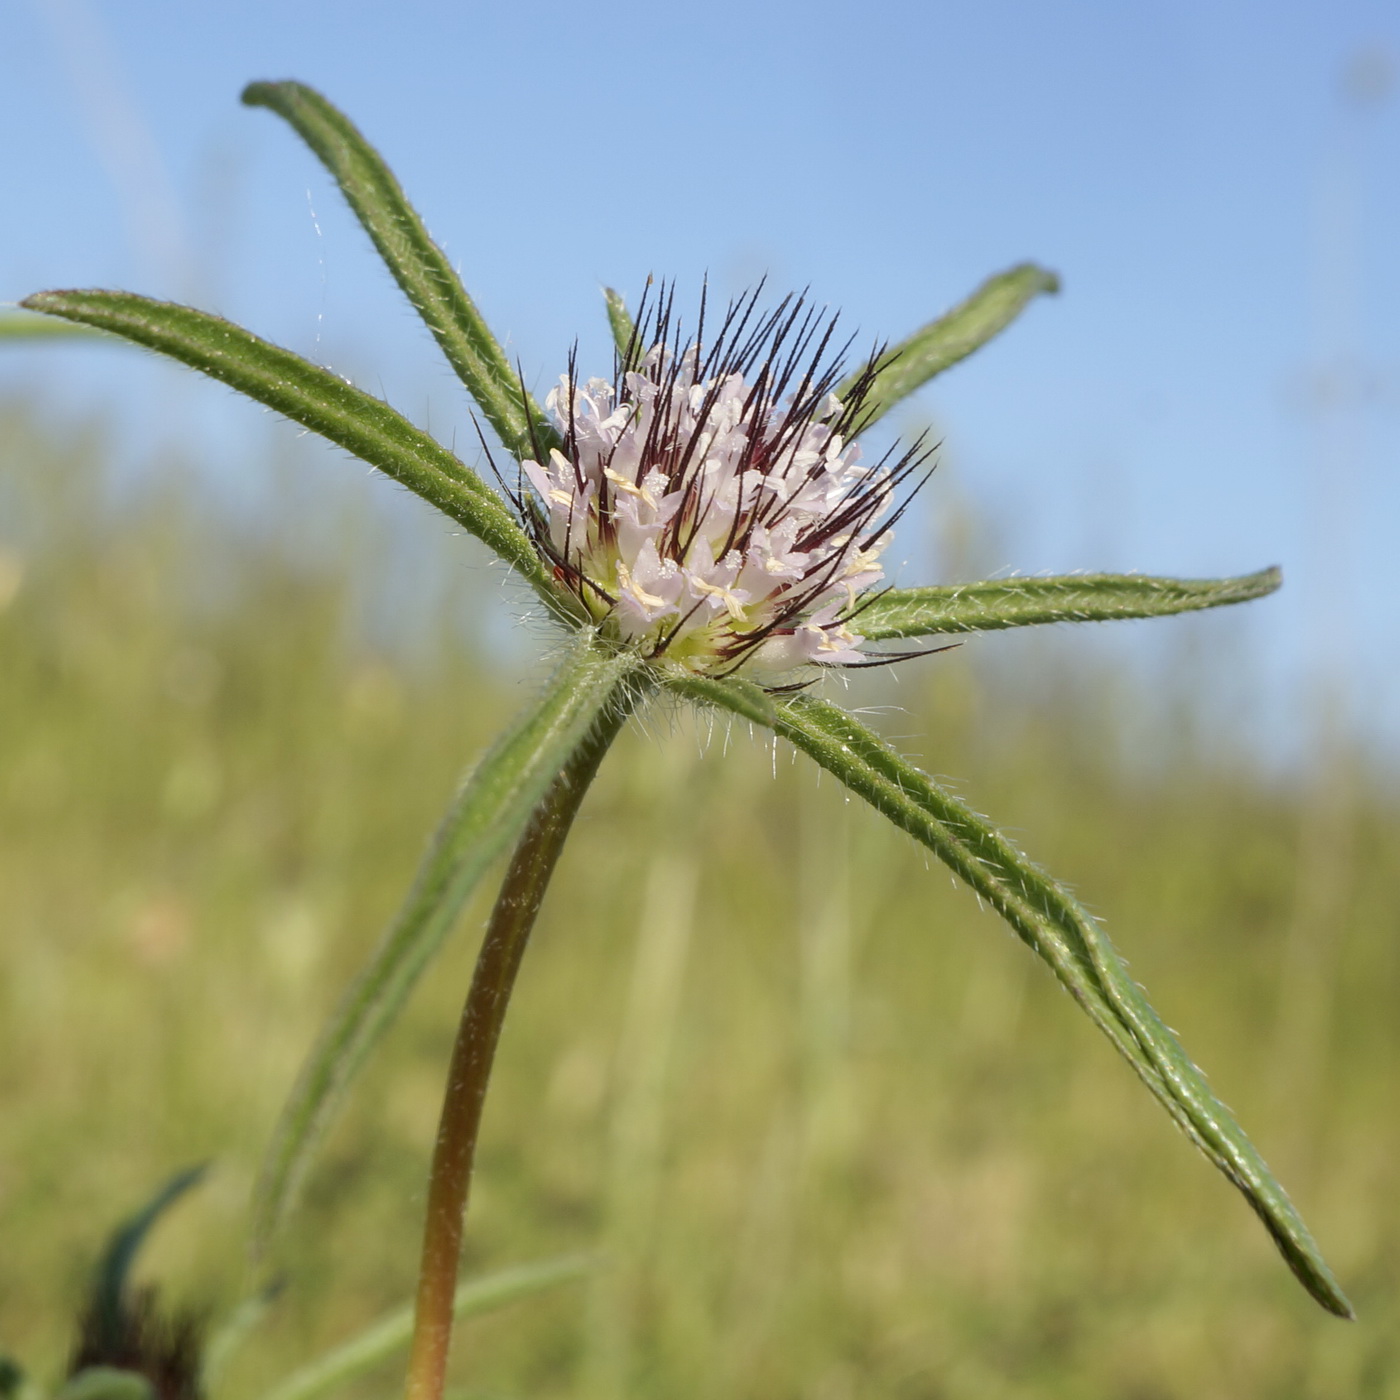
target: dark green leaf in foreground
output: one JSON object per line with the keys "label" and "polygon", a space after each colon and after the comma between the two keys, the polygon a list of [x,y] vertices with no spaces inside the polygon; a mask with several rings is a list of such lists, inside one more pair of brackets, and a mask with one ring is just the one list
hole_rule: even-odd
{"label": "dark green leaf in foreground", "polygon": [[236,389],[362,458],[446,513],[515,567],[551,606],[557,606],[557,596],[530,541],[500,498],[453,454],[389,406],[324,369],[217,316],[178,304],[161,302],[128,293],[95,290],[41,292],[25,300],[25,307],[110,332],[176,359]]}
{"label": "dark green leaf in foreground", "polygon": [[253,1223],[254,1251],[261,1254],[287,1210],[347,1086],[387,1028],[457,920],[459,913],[489,864],[514,842],[543,793],[591,732],[610,729],[614,734],[635,702],[642,684],[635,655],[609,654],[593,648],[591,631],[579,635],[539,701],[513,724],[469,774],[433,840],[407,899],[366,968],[353,984],[313,1050],[293,1090],[263,1164]]}
{"label": "dark green leaf in foreground", "polygon": [[27,1377],[22,1367],[12,1357],[0,1353],[0,1400],[12,1400],[21,1393],[25,1386]]}
{"label": "dark green leaf in foreground", "polygon": [[93,1340],[96,1345],[110,1353],[119,1350],[124,1333],[127,1290],[133,1264],[149,1232],[169,1208],[204,1178],[206,1166],[202,1164],[180,1171],[161,1187],[145,1205],[113,1232],[94,1273],[91,1299]]}
{"label": "dark green leaf in foreground", "polygon": [[[1349,1318],[1351,1309],[1298,1214],[1242,1130],[1144,998],[1101,928],[1069,892],[1039,869],[994,828],[898,754],[851,715],[827,703],[803,696],[776,705],[772,727],[893,822],[931,850],[1011,925],[1021,938],[1050,965],[1058,979],[1113,1043],[1173,1119],[1246,1198],[1262,1220],[1297,1277],[1323,1308]],[[750,719],[757,717],[748,697],[738,694],[728,707]],[[711,685],[709,699],[724,704],[724,683]]]}
{"label": "dark green leaf in foreground", "polygon": [[[1055,274],[1026,262],[986,280],[969,298],[880,355],[875,381],[866,399],[865,427],[874,422],[927,381],[973,353],[1010,324],[1036,295],[1059,292],[1059,281]],[[857,378],[854,374],[837,391],[838,397],[847,397]]]}
{"label": "dark green leaf in foreground", "polygon": [[1279,587],[1283,577],[1276,567],[1252,574],[1224,579],[1199,580],[1131,575],[1086,574],[1035,578],[1013,578],[947,586],[889,590],[859,608],[854,626],[866,639],[879,640],[994,630],[1047,623],[1097,621],[1160,616],[1242,602],[1269,594]]}
{"label": "dark green leaf in foreground", "polygon": [[250,83],[241,96],[246,105],[267,107],[289,122],[331,173],[398,284],[428,326],[449,361],[508,450],[520,457],[534,455],[530,429],[546,448],[557,438],[538,407],[525,395],[519,379],[443,251],[434,242],[388,166],[349,119],[315,90],[295,81]]}
{"label": "dark green leaf in foreground", "polygon": [[[295,1371],[263,1395],[263,1400],[308,1400],[344,1386],[409,1346],[413,1330],[414,1310],[409,1304],[378,1320],[349,1341]],[[569,1256],[515,1267],[458,1285],[454,1300],[454,1316],[459,1320],[484,1313],[559,1284],[583,1277],[595,1262],[586,1256]]]}

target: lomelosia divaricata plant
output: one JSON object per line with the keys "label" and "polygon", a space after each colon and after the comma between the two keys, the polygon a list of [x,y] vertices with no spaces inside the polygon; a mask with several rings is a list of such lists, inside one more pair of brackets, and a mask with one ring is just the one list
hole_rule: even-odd
{"label": "lomelosia divaricata plant", "polygon": [[1244,601],[1278,587],[1276,569],[1221,581],[1097,575],[1003,579],[959,586],[885,587],[881,559],[894,524],[930,465],[924,442],[867,462],[857,440],[899,400],[988,341],[1056,279],[1029,263],[991,278],[955,309],[848,370],[834,322],[794,296],[766,305],[758,291],[720,310],[700,301],[691,327],[677,310],[673,287],[649,290],[634,318],[613,292],[607,299],[617,352],[611,378],[582,377],[572,360],[543,405],[535,403],[382,160],[344,115],[303,84],[253,83],[243,100],[282,115],[320,157],[478,406],[498,445],[482,444],[498,488],[393,409],[331,373],[224,320],[194,309],[112,291],[52,291],[29,298],[26,307],[129,339],[215,377],[384,471],[474,534],[511,567],[569,640],[543,693],[474,765],[443,820],[402,909],[310,1056],[269,1151],[254,1211],[254,1246],[262,1251],[284,1218],[338,1102],[496,858],[512,850],[461,1019],[432,1167],[408,1387],[414,1400],[441,1396],[450,1339],[462,1229],[482,1104],[511,988],[554,865],[594,774],[628,717],[669,696],[774,732],[942,860],[1038,954],[1184,1132],[1247,1198],[1305,1289],[1330,1312],[1352,1312],[1296,1211],[1242,1130],[1144,998],[1098,924],[1073,897],[987,822],[818,689],[824,670],[889,664],[941,646],[950,635],[1034,624],[1156,616]]}

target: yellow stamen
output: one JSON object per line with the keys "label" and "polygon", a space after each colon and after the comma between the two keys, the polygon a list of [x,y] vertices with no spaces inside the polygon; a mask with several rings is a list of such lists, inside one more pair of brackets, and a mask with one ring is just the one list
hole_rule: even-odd
{"label": "yellow stamen", "polygon": [[711,584],[698,578],[691,578],[691,586],[700,593],[721,598],[731,618],[738,622],[747,619],[744,606],[730,589],[724,586]]}
{"label": "yellow stamen", "polygon": [[610,468],[604,468],[604,475],[625,493],[637,496],[648,506],[655,508],[656,501],[647,488],[638,486],[623,475]]}
{"label": "yellow stamen", "polygon": [[649,593],[634,581],[626,564],[619,560],[616,565],[616,572],[621,590],[629,593],[644,606],[650,608],[666,607],[666,599]]}

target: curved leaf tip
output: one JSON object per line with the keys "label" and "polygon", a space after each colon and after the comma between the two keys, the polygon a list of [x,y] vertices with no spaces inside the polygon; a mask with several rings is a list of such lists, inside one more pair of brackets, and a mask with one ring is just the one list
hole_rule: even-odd
{"label": "curved leaf tip", "polygon": [[385,160],[349,118],[312,87],[292,80],[252,82],[241,93],[245,105],[267,108],[288,122],[335,180],[347,202],[389,270],[504,445],[515,456],[535,455],[555,441],[552,424],[525,390],[514,367],[473,302],[451,261],[430,234]]}
{"label": "curved leaf tip", "polygon": [[246,85],[240,95],[240,101],[246,106],[271,106],[284,94],[289,96],[301,85],[293,80],[255,80]]}
{"label": "curved leaf tip", "polygon": [[923,384],[968,357],[1009,326],[1038,295],[1059,293],[1061,285],[1058,274],[1027,261],[989,278],[960,303],[879,355],[874,365],[848,377],[836,391],[842,399],[864,383],[863,431]]}

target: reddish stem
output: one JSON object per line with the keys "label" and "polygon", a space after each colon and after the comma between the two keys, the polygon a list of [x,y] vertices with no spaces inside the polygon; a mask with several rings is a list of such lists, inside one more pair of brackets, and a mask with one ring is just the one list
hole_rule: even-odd
{"label": "reddish stem", "polygon": [[577,811],[603,757],[632,706],[625,699],[601,720],[539,801],[517,845],[488,924],[454,1046],[431,1171],[406,1400],[441,1400],[452,1333],[461,1241],[483,1105],[502,1024],[521,960],[555,865]]}

